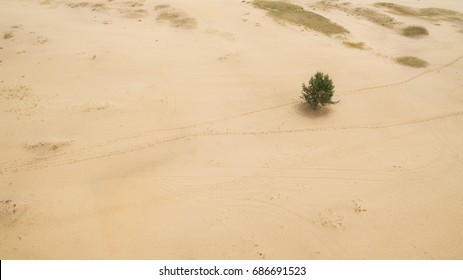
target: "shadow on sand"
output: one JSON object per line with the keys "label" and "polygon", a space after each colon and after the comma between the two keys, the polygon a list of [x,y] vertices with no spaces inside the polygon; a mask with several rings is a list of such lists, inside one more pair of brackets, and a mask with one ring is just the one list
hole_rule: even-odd
{"label": "shadow on sand", "polygon": [[297,103],[299,104],[295,104],[295,112],[299,115],[306,117],[308,117],[314,119],[324,118],[328,116],[332,109],[326,106],[320,106],[317,110],[313,110],[303,103]]}

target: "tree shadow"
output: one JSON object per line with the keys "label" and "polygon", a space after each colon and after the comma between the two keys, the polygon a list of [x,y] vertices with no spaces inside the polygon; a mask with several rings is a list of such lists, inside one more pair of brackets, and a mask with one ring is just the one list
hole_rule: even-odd
{"label": "tree shadow", "polygon": [[313,118],[311,119],[325,118],[328,116],[332,109],[326,106],[321,106],[316,110],[309,108],[306,104],[302,103],[297,103],[299,104],[295,104],[295,112],[299,115],[306,117]]}

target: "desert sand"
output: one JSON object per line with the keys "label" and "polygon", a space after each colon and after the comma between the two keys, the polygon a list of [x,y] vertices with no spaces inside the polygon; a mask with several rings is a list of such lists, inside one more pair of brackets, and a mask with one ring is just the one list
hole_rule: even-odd
{"label": "desert sand", "polygon": [[[392,0],[423,13],[410,15],[372,1],[289,1],[342,27],[349,32],[330,35],[271,16],[272,12],[242,0],[148,0],[144,1],[44,0],[0,0],[0,259],[463,259],[463,3],[458,0]],[[330,74],[336,87],[334,98],[340,102],[313,112],[300,102],[301,84],[318,71]],[[412,55],[428,63],[422,68],[401,65],[396,59]],[[400,31],[410,25],[424,28],[429,33],[415,37],[404,36]],[[423,8],[442,8],[452,12],[442,16],[425,14]]]}

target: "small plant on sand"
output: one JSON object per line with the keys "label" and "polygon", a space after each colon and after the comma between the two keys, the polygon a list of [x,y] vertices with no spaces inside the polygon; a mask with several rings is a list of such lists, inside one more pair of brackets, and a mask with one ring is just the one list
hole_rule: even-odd
{"label": "small plant on sand", "polygon": [[5,39],[9,39],[13,37],[13,34],[10,32],[6,32],[5,34],[4,32],[3,38]]}
{"label": "small plant on sand", "polygon": [[302,87],[302,95],[301,97],[305,102],[311,109],[316,110],[319,106],[319,105],[323,106],[331,104],[335,104],[340,101],[333,102],[332,99],[334,92],[334,86],[332,81],[328,75],[321,72],[317,72],[310,80],[307,87],[303,82]]}
{"label": "small plant on sand", "polygon": [[402,56],[404,57],[400,57],[396,58],[396,61],[401,64],[406,66],[418,68],[422,68],[427,67],[428,63],[425,61],[421,59],[411,56]]}

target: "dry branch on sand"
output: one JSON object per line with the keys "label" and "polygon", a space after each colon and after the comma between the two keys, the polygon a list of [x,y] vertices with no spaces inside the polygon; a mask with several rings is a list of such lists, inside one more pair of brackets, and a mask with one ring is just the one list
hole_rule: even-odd
{"label": "dry branch on sand", "polygon": [[407,27],[402,29],[402,35],[413,38],[419,38],[428,35],[429,33],[427,29],[423,27],[419,26],[409,26]]}

